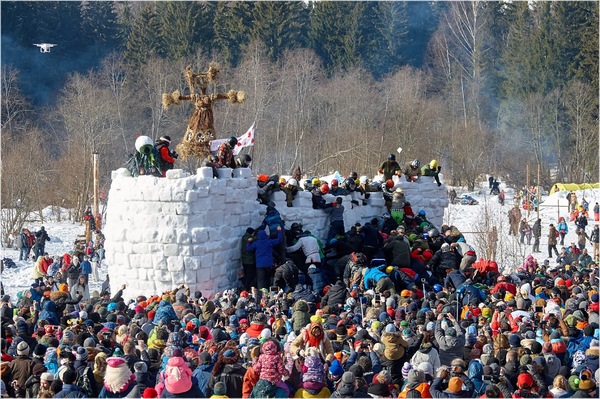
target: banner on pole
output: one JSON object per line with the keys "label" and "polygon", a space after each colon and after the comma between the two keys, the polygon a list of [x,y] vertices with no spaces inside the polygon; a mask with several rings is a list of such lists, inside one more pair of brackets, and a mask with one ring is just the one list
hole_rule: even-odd
{"label": "banner on pole", "polygon": [[[255,135],[255,128],[256,122],[254,122],[247,132],[241,136],[237,138],[238,142],[236,146],[233,150],[233,155],[238,155],[242,148],[248,147],[254,145]],[[227,139],[223,139],[212,140],[210,143],[210,150],[212,153],[216,153],[221,144],[225,143]]]}

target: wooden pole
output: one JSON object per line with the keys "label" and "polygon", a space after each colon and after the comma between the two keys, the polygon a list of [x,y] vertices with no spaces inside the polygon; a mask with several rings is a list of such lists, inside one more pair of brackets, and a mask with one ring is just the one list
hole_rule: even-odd
{"label": "wooden pole", "polygon": [[99,214],[99,163],[98,152],[94,151],[93,154],[93,173],[94,187],[93,185],[94,202],[93,217]]}
{"label": "wooden pole", "polygon": [[538,162],[537,173],[537,204],[538,202],[537,211],[537,219],[540,219],[540,205],[541,201],[540,186],[540,165]]}
{"label": "wooden pole", "polygon": [[527,164],[526,167],[526,186],[525,193],[526,197],[525,199],[527,206],[527,219],[529,218],[530,214],[530,195],[529,188],[530,190],[529,173],[529,164]]}

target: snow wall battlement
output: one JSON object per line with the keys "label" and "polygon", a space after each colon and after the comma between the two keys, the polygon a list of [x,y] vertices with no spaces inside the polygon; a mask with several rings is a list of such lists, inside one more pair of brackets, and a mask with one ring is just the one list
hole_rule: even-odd
{"label": "snow wall battlement", "polygon": [[[199,290],[209,297],[215,293],[236,286],[238,279],[238,271],[241,267],[240,260],[241,239],[247,227],[259,227],[267,209],[257,201],[257,183],[249,168],[233,169],[233,178],[231,169],[220,169],[220,179],[212,179],[212,168],[199,168],[196,175],[190,175],[180,170],[169,170],[165,179],[149,176],[131,177],[126,168],[112,172],[112,183],[108,198],[106,223],[104,227],[106,255],[112,292],[116,292],[122,284],[128,284],[124,294],[127,298],[164,292],[186,282],[192,292]],[[329,219],[323,210],[313,210],[310,192],[299,192],[290,208],[286,206],[284,192],[275,192],[272,198],[288,228],[295,221],[319,237],[325,238],[329,227]],[[426,210],[429,220],[437,226],[442,224],[444,209],[448,205],[445,186],[437,187],[432,178],[422,177],[416,184],[403,181],[398,183],[416,213],[421,209]],[[358,222],[363,224],[386,212],[382,192],[371,193],[366,205],[352,206],[350,196],[343,197],[345,229]],[[334,195],[325,195],[326,202],[335,201]]]}

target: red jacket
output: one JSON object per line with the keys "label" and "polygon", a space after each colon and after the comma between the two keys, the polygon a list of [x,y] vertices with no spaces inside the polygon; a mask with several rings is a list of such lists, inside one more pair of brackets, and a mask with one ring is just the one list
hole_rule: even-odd
{"label": "red jacket", "polygon": [[47,275],[50,266],[53,262],[52,258],[48,257],[48,259],[45,258],[47,257],[43,257],[40,264],[40,272],[41,270],[42,274]]}

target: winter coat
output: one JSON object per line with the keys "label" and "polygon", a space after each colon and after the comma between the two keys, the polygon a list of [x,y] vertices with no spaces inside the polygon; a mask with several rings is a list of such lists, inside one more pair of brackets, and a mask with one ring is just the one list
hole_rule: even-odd
{"label": "winter coat", "polygon": [[387,274],[376,267],[374,267],[366,270],[364,277],[363,283],[366,290],[370,289],[374,289],[378,281],[385,277],[388,277]]}
{"label": "winter coat", "polygon": [[282,240],[282,232],[278,230],[278,236],[274,239],[270,239],[266,234],[265,230],[259,230],[257,240],[247,243],[247,251],[255,251],[256,255],[256,268],[268,268],[272,267],[274,263],[273,256],[273,247],[277,246]]}
{"label": "winter coat", "polygon": [[312,291],[312,287],[304,284],[297,284],[294,291],[292,294],[293,301],[303,300],[309,303],[316,303],[317,299]]}
{"label": "winter coat", "polygon": [[459,324],[455,320],[453,323],[453,327],[456,331],[457,335],[456,337],[452,337],[445,334],[441,327],[441,321],[437,320],[435,324],[434,335],[439,347],[440,361],[442,365],[450,366],[451,362],[456,358],[462,358],[465,344],[465,336]]}
{"label": "winter coat", "polygon": [[310,318],[311,316],[309,312],[308,304],[302,300],[298,300],[294,305],[292,317],[292,323],[294,331],[299,331],[303,328],[310,324]]}
{"label": "winter coat", "polygon": [[57,307],[55,303],[51,300],[46,300],[43,305],[43,309],[39,315],[39,320],[43,320],[47,321],[50,325],[60,325],[60,321],[57,313]]}
{"label": "winter coat", "polygon": [[[310,335],[310,330],[315,327],[315,323],[313,323],[303,331],[299,335],[291,344],[290,349],[291,354],[295,356],[301,349],[305,351],[311,346],[309,341]],[[319,351],[323,358],[327,358],[328,355],[333,355],[333,348],[331,343],[329,339],[323,330],[323,333],[316,349]]]}
{"label": "winter coat", "polygon": [[109,392],[104,386],[97,397],[99,398],[140,398],[141,394],[138,387],[136,383],[129,383],[128,387],[122,392],[117,393]]}
{"label": "winter coat", "polygon": [[76,297],[80,295],[82,295],[84,300],[88,300],[90,299],[89,286],[88,284],[82,284],[78,282],[70,288],[71,297]]}
{"label": "winter coat", "polygon": [[208,382],[211,376],[213,365],[209,363],[210,364],[201,364],[194,370],[193,375],[193,379],[195,379],[200,390],[205,397],[208,397],[206,389]]}
{"label": "winter coat", "polygon": [[249,238],[253,238],[253,240],[257,238],[255,234],[250,234],[246,233],[242,238],[241,259],[242,264],[247,265],[254,265],[256,261],[255,257],[255,253],[252,251],[248,251],[247,248],[247,243]]}
{"label": "winter coat", "polygon": [[483,366],[480,362],[476,360],[472,360],[468,367],[468,377],[473,383],[475,387],[475,397],[479,397],[485,393],[486,388],[488,384],[483,381]]}
{"label": "winter coat", "polygon": [[459,270],[452,270],[451,272],[447,274],[444,284],[447,287],[451,286],[455,288],[456,289],[460,289],[460,287],[464,284],[467,279]]}
{"label": "winter coat", "polygon": [[307,257],[311,255],[317,254],[320,252],[320,248],[318,240],[314,236],[310,235],[303,235],[298,238],[295,244],[286,248],[287,252],[290,253],[294,252],[300,249],[302,249],[303,254]]}
{"label": "winter coat", "polygon": [[84,295],[79,295],[73,299],[71,297],[68,292],[56,291],[50,294],[50,298],[55,304],[55,312],[57,316],[62,316],[63,313],[68,305],[74,305],[79,303],[82,299]]}
{"label": "winter coat", "polygon": [[433,271],[449,269],[458,269],[460,264],[460,257],[453,251],[448,251],[444,252],[440,250],[434,254],[433,258],[428,262],[427,267],[428,269]]}
{"label": "winter coat", "polygon": [[172,306],[167,301],[161,300],[158,309],[156,309],[155,315],[153,320],[156,325],[162,320],[168,325],[170,325],[171,321],[178,321],[177,316]]}
{"label": "winter coat", "polygon": [[241,398],[242,394],[243,380],[246,370],[241,364],[236,363],[234,364],[226,364],[221,372],[218,376],[211,375],[207,385],[207,398],[214,393],[214,385],[218,382],[223,382],[227,389],[226,395],[232,398]]}
{"label": "winter coat", "polygon": [[417,368],[419,364],[424,363],[428,363],[432,364],[434,373],[440,368],[441,364],[439,354],[437,350],[433,347],[425,348],[421,347],[413,356],[410,361],[413,368]]}
{"label": "winter coat", "polygon": [[15,248],[19,249],[28,247],[27,246],[27,238],[26,238],[24,233],[20,233],[15,236],[14,244]]}
{"label": "winter coat", "polygon": [[557,231],[555,227],[554,226],[550,226],[549,228],[548,239],[548,245],[557,245],[557,238],[555,232]]}
{"label": "winter coat", "polygon": [[63,384],[62,389],[62,390],[55,395],[54,398],[82,398],[86,397],[86,396],[77,385],[73,384]]}
{"label": "winter coat", "polygon": [[399,359],[403,357],[405,353],[405,349],[408,347],[408,343],[403,339],[401,333],[383,333],[381,338],[381,342],[385,345],[384,354],[387,359],[394,361]]}
{"label": "winter coat", "polygon": [[8,366],[8,372],[11,377],[11,380],[16,380],[19,384],[24,393],[25,385],[27,380],[32,374],[34,363],[28,356],[18,355],[15,359],[10,362]]}
{"label": "winter coat", "polygon": [[405,268],[410,266],[410,247],[408,243],[403,239],[398,237],[394,237],[387,242],[384,246],[384,251],[388,260],[390,265],[401,267]]}
{"label": "winter coat", "polygon": [[294,288],[298,282],[298,276],[300,271],[293,261],[289,260],[282,265],[278,267],[275,271],[274,280],[274,284],[278,286],[285,285]]}
{"label": "winter coat", "polygon": [[326,295],[322,298],[321,303],[321,307],[328,306],[333,309],[338,308],[338,305],[344,305],[348,296],[348,291],[343,281],[339,279],[329,290]]}
{"label": "winter coat", "polygon": [[92,266],[90,261],[88,261],[84,260],[84,261],[80,263],[81,270],[81,274],[86,275],[88,275],[92,273]]}
{"label": "winter coat", "polygon": [[274,385],[281,381],[281,378],[289,375],[289,373],[285,366],[281,357],[279,356],[277,344],[272,340],[268,340],[262,345],[261,352],[262,352],[256,361],[252,366],[255,372],[259,375],[259,379],[267,381]]}
{"label": "winter coat", "polygon": [[78,278],[81,273],[81,265],[78,263],[74,262],[70,264],[66,270],[67,274],[67,277],[72,280],[74,280],[78,279]]}

